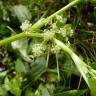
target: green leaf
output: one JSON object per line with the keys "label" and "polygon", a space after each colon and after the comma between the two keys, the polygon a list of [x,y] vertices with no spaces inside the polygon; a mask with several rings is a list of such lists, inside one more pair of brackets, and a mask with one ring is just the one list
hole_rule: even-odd
{"label": "green leaf", "polygon": [[7,91],[5,90],[4,89],[0,84],[0,96],[7,96]]}
{"label": "green leaf", "polygon": [[58,76],[57,69],[47,69],[47,71],[44,76],[46,77],[44,77],[45,79],[45,80],[53,82],[56,82],[58,80]]}
{"label": "green leaf", "polygon": [[16,72],[20,74],[24,73],[25,74],[26,73],[26,69],[23,62],[19,59],[17,59],[16,63],[15,61],[15,66]]}
{"label": "green leaf", "polygon": [[28,88],[25,93],[25,96],[37,96],[32,92],[31,88]]}
{"label": "green leaf", "polygon": [[80,76],[80,74],[78,70],[77,70],[75,65],[74,64],[74,63],[71,58],[66,58],[64,63],[62,67],[62,70],[67,73],[68,77],[69,76],[72,74],[79,76]]}
{"label": "green leaf", "polygon": [[47,85],[40,84],[38,90],[37,89],[35,93],[36,95],[37,96],[52,96],[54,89],[54,88],[53,84],[45,84]]}
{"label": "green leaf", "polygon": [[95,7],[96,5],[96,0],[91,0],[91,2]]}
{"label": "green leaf", "polygon": [[70,90],[68,91],[61,92],[59,93],[53,95],[55,96],[83,96],[86,91],[87,90]]}
{"label": "green leaf", "polygon": [[13,79],[9,81],[8,77],[7,80],[5,82],[6,85],[8,85],[9,89],[10,92],[16,96],[21,96],[21,88],[20,90],[21,83],[19,79],[17,78],[13,78]]}
{"label": "green leaf", "polygon": [[38,57],[32,65],[31,73],[32,79],[33,80],[37,80],[46,70],[46,61],[44,57]]}
{"label": "green leaf", "polygon": [[13,49],[17,50],[22,54],[20,54],[24,60],[30,62],[32,60],[28,57],[27,50],[28,46],[28,42],[27,38],[19,40],[18,40],[11,43],[11,44],[13,48]]}
{"label": "green leaf", "polygon": [[81,57],[79,57],[69,48],[65,45],[65,44],[58,40],[55,40],[56,44],[63,50],[68,53],[73,60],[78,70],[84,79],[91,91],[92,96],[95,96],[96,94],[96,85],[95,87],[96,83],[96,70],[93,69],[82,60],[79,58]]}
{"label": "green leaf", "polygon": [[13,7],[14,14],[16,15],[20,22],[24,22],[26,20],[31,20],[31,14],[26,6],[22,5],[17,5]]}

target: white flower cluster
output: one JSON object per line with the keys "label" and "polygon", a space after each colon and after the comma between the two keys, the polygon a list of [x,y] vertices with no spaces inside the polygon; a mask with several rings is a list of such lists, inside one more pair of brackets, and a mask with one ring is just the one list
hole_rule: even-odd
{"label": "white flower cluster", "polygon": [[59,15],[57,15],[56,18],[59,22],[63,23],[64,21],[63,22],[63,17]]}
{"label": "white flower cluster", "polygon": [[44,30],[47,32],[44,32],[44,40],[47,41],[52,40],[54,37],[55,33],[50,31],[51,30],[46,30],[48,31]]}
{"label": "white flower cluster", "polygon": [[43,54],[46,48],[47,47],[42,44],[37,43],[39,44],[34,44],[32,47],[32,52],[34,57],[39,56]]}
{"label": "white flower cluster", "polygon": [[52,29],[55,29],[56,31],[57,27],[56,23],[52,23],[54,24],[51,24]]}
{"label": "white flower cluster", "polygon": [[73,30],[72,30],[70,25],[68,24],[65,25],[65,26],[61,28],[57,31],[55,32],[59,34],[60,34],[64,37],[71,37],[73,34]]}
{"label": "white flower cluster", "polygon": [[70,24],[66,24],[64,27],[64,28],[66,31],[66,35],[70,37],[73,35],[73,31]]}
{"label": "white flower cluster", "polygon": [[64,37],[66,37],[66,29],[65,28],[61,28],[56,32],[62,35]]}
{"label": "white flower cluster", "polygon": [[54,53],[60,53],[61,48],[57,45],[53,45],[51,49],[51,52]]}
{"label": "white flower cluster", "polygon": [[25,19],[25,23],[24,21],[20,27],[22,30],[22,31],[26,31],[30,29],[32,25],[31,23],[30,25],[30,21],[26,20]]}

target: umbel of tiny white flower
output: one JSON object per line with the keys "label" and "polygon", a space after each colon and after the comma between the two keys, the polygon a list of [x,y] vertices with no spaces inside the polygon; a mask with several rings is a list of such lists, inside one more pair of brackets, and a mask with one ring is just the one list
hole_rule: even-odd
{"label": "umbel of tiny white flower", "polygon": [[30,29],[32,25],[30,22],[31,21],[25,20],[25,23],[24,21],[20,27],[22,30],[22,31],[26,31]]}
{"label": "umbel of tiny white flower", "polygon": [[61,15],[57,15],[56,18],[59,22],[63,23],[64,21],[63,22],[63,17]]}
{"label": "umbel of tiny white flower", "polygon": [[54,53],[60,53],[61,48],[57,45],[52,45],[51,52]]}
{"label": "umbel of tiny white flower", "polygon": [[53,39],[55,34],[56,33],[52,32],[49,30],[46,31],[45,29],[44,32],[45,30],[44,35],[44,41],[49,41]]}
{"label": "umbel of tiny white flower", "polygon": [[71,29],[71,25],[70,24],[66,24],[65,26],[61,28],[57,31],[55,32],[59,34],[60,34],[64,37],[71,37],[73,34],[73,30]]}
{"label": "umbel of tiny white flower", "polygon": [[46,48],[47,47],[42,44],[36,43],[38,44],[34,44],[32,48],[33,57],[35,57],[39,56],[43,54]]}

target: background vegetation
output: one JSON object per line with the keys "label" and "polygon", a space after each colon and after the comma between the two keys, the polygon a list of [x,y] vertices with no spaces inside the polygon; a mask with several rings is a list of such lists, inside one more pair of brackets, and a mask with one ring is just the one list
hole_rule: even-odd
{"label": "background vegetation", "polygon": [[[0,96],[95,96],[96,92],[96,54],[96,32],[95,34],[96,28],[96,0],[39,0],[0,0]],[[55,15],[51,19],[49,16],[53,14],[59,10],[63,7],[75,1],[79,2],[70,7],[65,11]],[[12,42],[6,38],[13,36],[17,36],[15,35],[25,33],[26,34],[22,36],[22,40],[20,36],[15,38]],[[48,17],[50,19],[43,19]],[[76,52],[77,55],[73,57]],[[64,47],[63,43],[66,45]],[[75,57],[78,55],[80,57]],[[4,42],[1,40],[5,40]],[[61,42],[57,41],[60,40]]]}

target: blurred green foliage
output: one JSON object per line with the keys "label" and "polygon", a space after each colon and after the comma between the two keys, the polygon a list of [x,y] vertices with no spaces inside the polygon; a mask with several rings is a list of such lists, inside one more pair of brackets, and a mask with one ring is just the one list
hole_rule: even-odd
{"label": "blurred green foliage", "polygon": [[[54,35],[65,43],[73,50],[88,64],[94,69],[96,69],[96,44],[95,46],[96,40],[96,32],[95,34],[96,28],[96,0],[90,0],[92,1],[84,0],[88,2],[83,2],[83,1],[79,4],[71,8],[67,11],[59,16],[58,16],[52,21],[50,23],[39,30],[37,30],[41,32],[45,32],[45,40],[43,43],[42,39],[37,39],[35,38],[31,39],[27,38],[16,41],[8,45],[4,46],[4,48],[0,48],[6,50],[3,52],[0,50],[0,96],[90,96],[90,93],[88,87],[80,75],[80,74],[76,68],[73,61],[72,60],[65,52],[65,54],[60,50],[54,45],[51,44],[50,40],[52,35]],[[33,24],[40,19],[43,15],[47,17],[61,8],[71,2],[74,0],[13,0],[0,0],[0,40],[6,37],[11,36],[22,31],[19,26],[26,20],[28,20]],[[40,46],[35,49],[35,51],[33,50],[34,44],[44,44],[43,48],[45,49],[41,50]],[[59,62],[59,73],[58,75],[57,69],[57,62]],[[47,34],[47,32],[50,32],[49,31],[54,33],[54,34]],[[5,70],[1,71],[1,70],[1,69],[5,67]],[[5,53],[4,57],[1,56]],[[44,15],[47,11],[48,11],[46,15]],[[55,46],[57,48],[52,48]],[[42,53],[44,54],[38,54],[40,53],[38,52]],[[59,54],[58,55],[58,50],[59,50]],[[60,75],[60,78],[57,77]],[[33,53],[36,52],[37,50],[37,53]],[[48,10],[49,7],[49,12]],[[35,56],[33,55],[36,54]]]}

